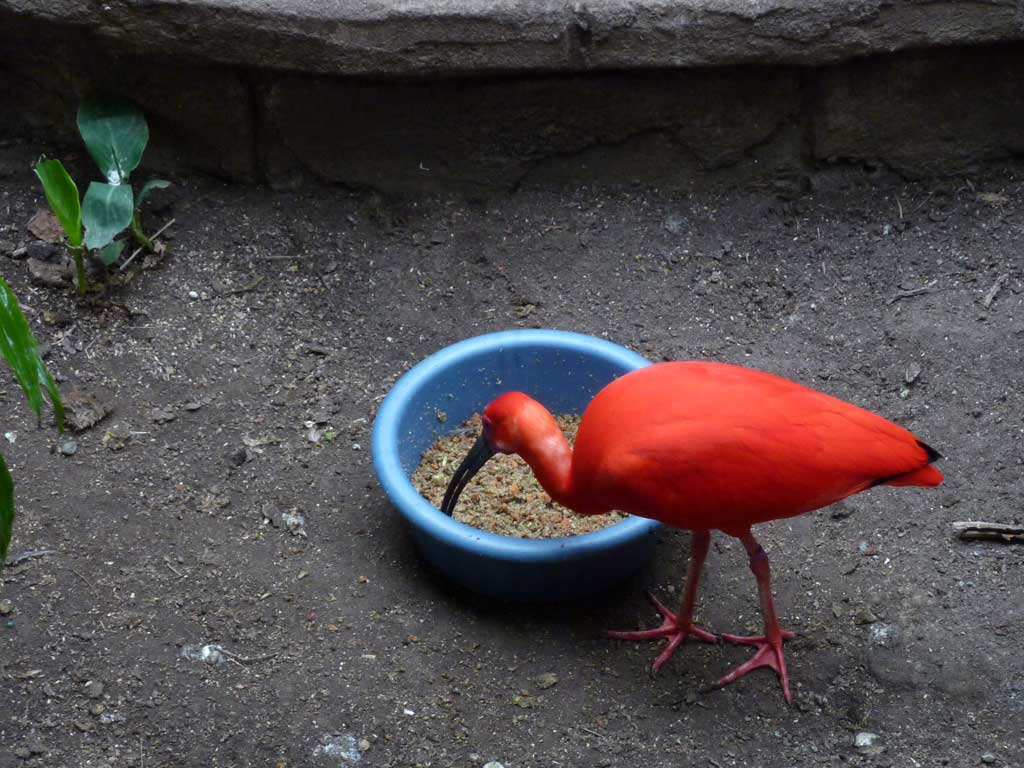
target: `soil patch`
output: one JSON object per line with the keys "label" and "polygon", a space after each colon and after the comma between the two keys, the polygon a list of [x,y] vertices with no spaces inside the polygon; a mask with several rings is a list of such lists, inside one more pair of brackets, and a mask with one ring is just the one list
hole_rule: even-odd
{"label": "soil patch", "polygon": [[[674,197],[651,189],[527,191],[480,206],[442,197],[397,203],[327,187],[291,194],[180,177],[147,214],[152,229],[175,217],[167,257],[100,302],[82,304],[70,290],[32,284],[20,249],[35,239],[25,227],[45,201],[30,168],[40,153],[68,158],[62,148],[0,144],[0,269],[20,298],[64,392],[79,387],[112,411],[63,454],[52,429],[40,430],[11,378],[0,376],[3,449],[14,474],[19,512],[11,555],[29,555],[0,576],[5,613],[0,628],[0,767],[13,766],[480,766],[493,759],[508,768],[677,766],[976,765],[989,752],[997,765],[1024,765],[1023,546],[956,539],[950,523],[965,519],[1020,524],[1024,483],[1024,186],[1018,166],[946,182],[907,183],[884,172],[830,167],[816,174],[809,194],[787,200],[761,192]],[[704,687],[750,655],[744,648],[687,642],[654,679],[648,673],[656,645],[609,642],[603,630],[655,627],[660,619],[641,595],[649,587],[676,603],[687,564],[688,534],[667,530],[648,569],[623,586],[592,599],[554,606],[505,606],[455,589],[426,567],[374,476],[369,448],[373,414],[395,379],[429,353],[478,333],[537,325],[608,337],[650,358],[726,360],[777,373],[871,409],[912,429],[945,456],[940,489],[876,488],[823,511],[758,527],[771,561],[781,623],[798,634],[785,647],[795,704],[787,707],[773,673],[762,670],[719,692]],[[752,634],[760,629],[755,585],[740,544],[715,535],[695,617],[708,630]]]}

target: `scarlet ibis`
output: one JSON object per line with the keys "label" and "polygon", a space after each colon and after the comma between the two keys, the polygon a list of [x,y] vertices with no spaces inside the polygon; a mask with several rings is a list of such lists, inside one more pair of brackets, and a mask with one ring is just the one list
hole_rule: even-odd
{"label": "scarlet ibis", "polygon": [[[930,464],[942,456],[907,430],[864,409],[777,376],[734,365],[694,361],[655,364],[626,374],[601,390],[585,409],[572,450],[548,409],[521,392],[505,392],[484,408],[482,434],[452,477],[441,510],[450,516],[464,487],[495,452],[521,455],[553,501],[585,516],[619,510],[692,531],[691,555],[680,608],[675,614],[649,595],[664,620],[657,629],[608,633],[609,637],[626,640],[668,639],[668,644],[652,664],[657,672],[689,635],[706,642],[726,641],[755,647],[755,655],[717,681],[721,687],[762,666],[776,671],[788,702],[791,696],[782,645],[794,634],[779,627],[771,589],[768,557],[751,532],[752,525],[810,512],[875,486],[937,486],[944,476]],[[739,538],[745,547],[758,589],[765,634],[757,636],[715,635],[693,624],[693,610],[712,529]]]}

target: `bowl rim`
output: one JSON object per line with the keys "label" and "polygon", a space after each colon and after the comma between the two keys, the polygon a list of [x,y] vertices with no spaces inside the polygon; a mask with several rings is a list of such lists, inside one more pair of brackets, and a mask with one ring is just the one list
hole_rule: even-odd
{"label": "bowl rim", "polygon": [[402,470],[398,455],[399,424],[405,408],[421,387],[434,376],[454,364],[480,353],[500,347],[547,347],[572,351],[600,357],[627,370],[637,369],[651,364],[649,360],[626,348],[603,339],[573,332],[548,329],[517,329],[484,334],[461,341],[437,351],[406,372],[393,386],[380,407],[375,418],[372,439],[373,463],[380,482],[392,502],[409,522],[423,533],[452,546],[486,558],[524,562],[541,562],[566,559],[580,555],[591,555],[625,546],[652,533],[662,526],[658,521],[633,516],[601,530],[557,539],[530,539],[510,537],[477,529],[448,517],[420,495]]}

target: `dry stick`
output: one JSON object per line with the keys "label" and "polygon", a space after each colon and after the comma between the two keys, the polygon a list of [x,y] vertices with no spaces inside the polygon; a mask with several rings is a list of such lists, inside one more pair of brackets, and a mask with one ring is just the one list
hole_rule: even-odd
{"label": "dry stick", "polygon": [[887,300],[887,304],[891,305],[900,300],[923,294],[929,293],[934,291],[935,282],[934,281],[925,286],[913,289],[904,290],[900,290],[893,296]]}
{"label": "dry stick", "polygon": [[183,574],[173,567],[170,562],[168,558],[165,557],[164,560],[166,566],[180,579],[185,578],[185,574]]}
{"label": "dry stick", "polygon": [[[139,246],[131,255],[119,268],[119,272],[123,272],[144,249]],[[176,219],[172,218],[149,238],[152,243],[166,230],[175,223]]]}
{"label": "dry stick", "polygon": [[976,521],[959,521],[952,524],[953,529],[958,532],[960,538],[966,540],[983,540],[1000,541],[1006,543],[1024,543],[1024,526]]}
{"label": "dry stick", "polygon": [[92,584],[88,579],[75,569],[69,566],[60,566],[62,567],[80,578],[86,585],[95,597],[99,598],[99,596]]}
{"label": "dry stick", "polygon": [[233,660],[240,664],[251,664],[269,660],[275,658],[279,654],[276,652],[257,657],[244,657],[220,647],[221,652]]}
{"label": "dry stick", "polygon": [[986,294],[982,302],[985,308],[989,308],[1005,283],[1009,280],[1009,273],[1004,273],[997,278],[995,282]]}

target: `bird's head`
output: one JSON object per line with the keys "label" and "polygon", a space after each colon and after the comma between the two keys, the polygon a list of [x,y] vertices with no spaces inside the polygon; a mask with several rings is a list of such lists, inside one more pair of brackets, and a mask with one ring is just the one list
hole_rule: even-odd
{"label": "bird's head", "polygon": [[451,517],[460,494],[475,474],[497,453],[520,453],[525,439],[537,433],[542,423],[553,420],[547,410],[537,402],[521,392],[508,392],[499,396],[484,408],[481,418],[483,426],[481,434],[456,471],[447,489],[440,509]]}

